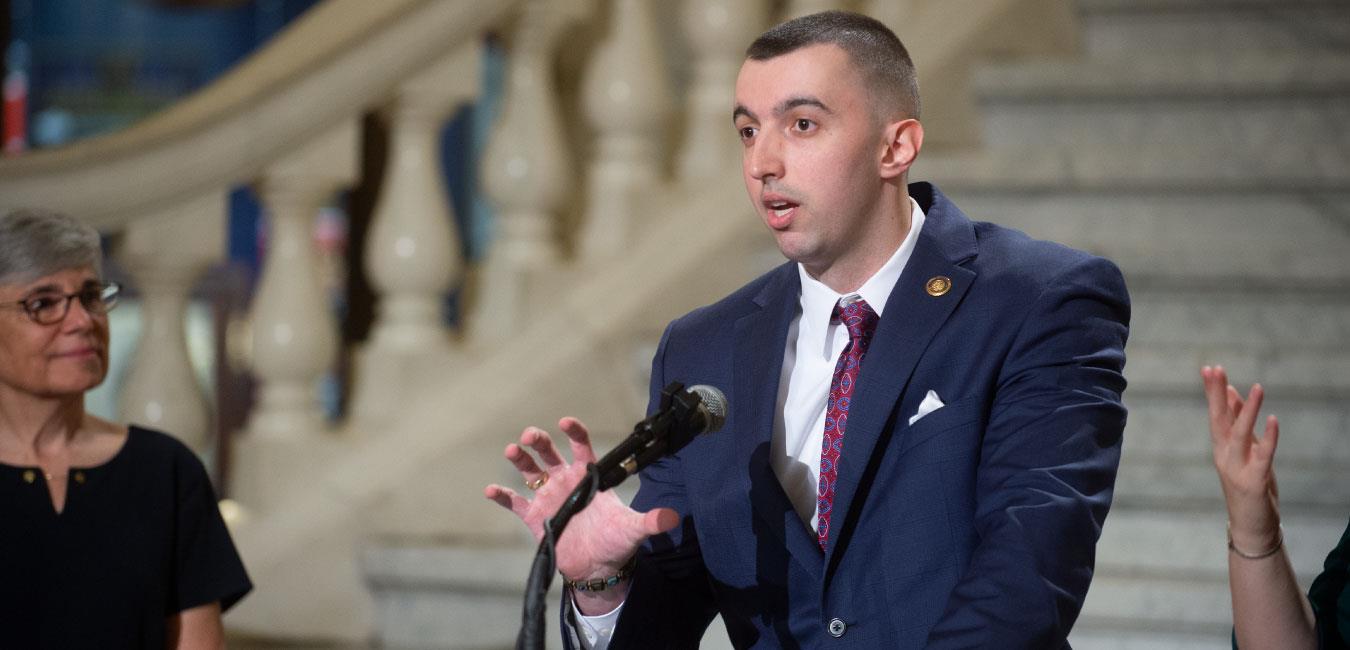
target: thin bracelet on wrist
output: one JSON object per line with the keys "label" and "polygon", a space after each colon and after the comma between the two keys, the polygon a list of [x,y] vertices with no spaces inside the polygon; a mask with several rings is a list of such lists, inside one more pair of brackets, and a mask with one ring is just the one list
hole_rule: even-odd
{"label": "thin bracelet on wrist", "polygon": [[1271,556],[1278,552],[1283,546],[1283,541],[1282,524],[1279,525],[1276,532],[1276,539],[1272,547],[1267,550],[1256,553],[1249,553],[1240,549],[1234,545],[1231,528],[1231,522],[1229,520],[1227,534],[1227,545],[1229,550],[1241,558],[1249,560],[1257,560],[1266,558]]}
{"label": "thin bracelet on wrist", "polygon": [[595,592],[602,591],[615,586],[632,575],[637,564],[637,558],[635,554],[615,575],[604,578],[599,578],[587,580],[573,580],[562,575],[564,587],[580,592],[590,591]]}

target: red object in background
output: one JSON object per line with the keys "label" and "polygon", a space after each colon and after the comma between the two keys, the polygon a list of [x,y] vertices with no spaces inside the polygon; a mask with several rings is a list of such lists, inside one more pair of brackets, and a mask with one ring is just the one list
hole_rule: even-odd
{"label": "red object in background", "polygon": [[27,119],[28,81],[26,72],[22,70],[11,70],[6,74],[3,87],[3,152],[7,155],[15,155],[27,150]]}

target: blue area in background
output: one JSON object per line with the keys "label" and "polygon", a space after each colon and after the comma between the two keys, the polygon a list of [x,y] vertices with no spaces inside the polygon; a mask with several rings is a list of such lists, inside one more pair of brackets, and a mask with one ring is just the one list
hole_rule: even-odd
{"label": "blue area in background", "polygon": [[[13,38],[27,42],[32,53],[30,71],[30,122],[35,132],[47,135],[37,146],[55,146],[124,127],[209,84],[278,33],[320,0],[257,0],[230,7],[182,8],[161,7],[139,0],[11,0]],[[258,267],[257,229],[262,209],[249,189],[240,187],[230,196],[229,257],[255,271]]]}
{"label": "blue area in background", "polygon": [[124,127],[213,81],[319,0],[259,0],[224,8],[168,8],[137,0],[10,0],[13,38],[26,42],[31,52],[30,81],[30,117],[36,146],[50,147]]}
{"label": "blue area in background", "polygon": [[[122,128],[161,109],[217,79],[320,0],[255,0],[229,7],[170,8],[139,0],[10,0],[14,37],[28,43],[33,54],[30,70],[30,124],[49,139],[36,144],[52,146]],[[442,132],[441,155],[448,190],[467,259],[479,259],[492,236],[490,209],[477,191],[475,170],[500,98],[504,66],[499,46],[486,46],[483,95],[478,104],[459,111]],[[260,267],[258,236],[263,209],[250,188],[241,186],[230,194],[228,259],[249,269],[252,280]],[[448,307],[453,320],[453,300]]]}
{"label": "blue area in background", "polygon": [[229,195],[228,260],[241,264],[251,270],[250,282],[256,281],[256,271],[260,265],[258,240],[257,233],[262,214],[262,207],[252,190],[247,187],[238,187]]}

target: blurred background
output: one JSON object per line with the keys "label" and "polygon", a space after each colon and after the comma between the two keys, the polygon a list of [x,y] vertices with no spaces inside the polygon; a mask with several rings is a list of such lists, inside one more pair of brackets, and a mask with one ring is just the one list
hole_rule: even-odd
{"label": "blurred background", "polygon": [[[746,44],[775,21],[831,7],[864,11],[891,25],[910,49],[920,72],[927,142],[911,180],[933,180],[969,214],[1112,258],[1125,270],[1135,305],[1127,364],[1129,420],[1115,503],[1099,544],[1097,575],[1070,642],[1084,648],[1229,648],[1224,509],[1209,455],[1199,365],[1222,362],[1237,383],[1263,382],[1283,429],[1278,464],[1287,545],[1305,588],[1350,517],[1350,254],[1350,6],[1342,0],[11,0],[0,0],[4,74],[0,205],[53,207],[91,221],[104,233],[111,275],[132,290],[113,316],[113,372],[88,403],[94,413],[170,431],[205,458],[257,590],[225,618],[235,648],[512,648],[532,541],[515,519],[481,497],[484,484],[519,480],[499,454],[524,426],[575,414],[593,425],[599,448],[613,445],[644,412],[650,357],[666,321],[724,295],[782,260],[748,205],[739,176],[739,145],[729,122],[732,87]],[[704,647],[728,647],[716,622]]]}

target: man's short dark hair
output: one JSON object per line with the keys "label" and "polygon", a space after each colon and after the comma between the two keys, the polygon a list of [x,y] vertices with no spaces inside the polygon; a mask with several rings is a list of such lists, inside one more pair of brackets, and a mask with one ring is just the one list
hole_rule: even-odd
{"label": "man's short dark hair", "polygon": [[826,11],[789,20],[766,31],[750,45],[746,52],[747,59],[761,61],[774,58],[810,45],[833,44],[844,50],[857,66],[871,93],[883,111],[893,110],[908,118],[918,118],[920,110],[919,90],[914,65],[905,47],[896,35],[882,23],[864,15],[843,11]]}

